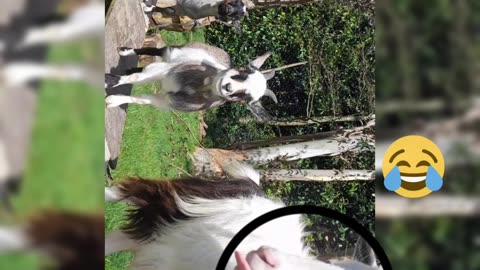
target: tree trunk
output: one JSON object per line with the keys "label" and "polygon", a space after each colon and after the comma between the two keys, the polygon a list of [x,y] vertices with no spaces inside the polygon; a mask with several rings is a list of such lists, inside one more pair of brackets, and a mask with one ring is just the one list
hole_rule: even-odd
{"label": "tree trunk", "polygon": [[374,143],[374,135],[368,129],[374,126],[374,119],[367,124],[367,125],[348,130],[344,130],[326,138],[305,142],[256,149],[231,151],[229,150],[215,149],[197,148],[192,158],[193,160],[195,174],[207,177],[222,177],[224,174],[222,168],[226,166],[231,159],[246,162],[252,165],[265,165],[275,161],[292,161],[314,157],[323,156],[334,156],[349,151],[356,151],[361,150],[361,146],[366,143],[373,147]]}
{"label": "tree trunk", "polygon": [[267,170],[262,172],[262,178],[268,181],[307,181],[320,182],[343,181],[373,181],[375,178],[375,172],[366,170],[346,170],[342,171],[336,170]]}

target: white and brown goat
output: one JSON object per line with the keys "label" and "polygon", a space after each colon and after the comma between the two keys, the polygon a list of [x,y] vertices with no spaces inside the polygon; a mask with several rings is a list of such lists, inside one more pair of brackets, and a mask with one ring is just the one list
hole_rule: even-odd
{"label": "white and brown goat", "polygon": [[33,254],[40,255],[46,259],[46,269],[65,270],[82,270],[86,269],[97,270],[104,269],[104,257],[103,253],[104,241],[104,214],[91,214],[79,213],[62,210],[45,210],[37,213],[22,224],[16,225],[0,225],[0,256],[6,253],[29,254]]}
{"label": "white and brown goat", "polygon": [[105,88],[110,88],[126,84],[137,84],[160,81],[162,88],[160,93],[138,97],[119,95],[111,95],[106,98],[107,107],[115,107],[127,103],[148,104],[164,110],[198,111],[216,107],[228,102],[239,102],[248,105],[249,110],[261,120],[265,120],[269,117],[260,103],[260,97],[267,96],[277,102],[276,96],[267,86],[267,81],[274,76],[274,72],[262,73],[259,69],[270,55],[270,53],[265,54],[252,61],[246,68],[232,68],[230,57],[223,49],[199,43],[191,43],[187,45],[158,48],[147,47],[136,49],[123,47],[118,49],[121,56],[136,55],[149,55],[162,57],[163,61],[153,63],[133,74],[122,76],[106,74]]}
{"label": "white and brown goat", "polygon": [[[105,254],[109,255],[115,252],[128,250],[134,252],[135,256],[130,269],[197,270],[210,270],[215,268],[224,249],[231,240],[243,227],[256,218],[268,212],[285,206],[282,202],[274,201],[266,197],[258,185],[258,173],[250,172],[248,177],[219,181],[210,181],[194,178],[158,181],[138,179],[129,179],[112,188],[105,188],[105,201],[116,202],[125,201],[133,206],[126,214],[127,223],[122,229],[110,233],[106,239]],[[364,270],[382,269],[376,265],[376,260],[368,260],[364,258],[360,261],[334,261],[330,263],[319,261],[310,256],[303,242],[304,228],[301,215],[291,215],[276,219],[261,226],[254,231],[238,246],[236,254],[230,258],[226,270],[264,270],[268,269],[283,270],[299,269],[304,270],[322,269],[331,270],[349,269]],[[375,263],[365,264],[366,261]]]}

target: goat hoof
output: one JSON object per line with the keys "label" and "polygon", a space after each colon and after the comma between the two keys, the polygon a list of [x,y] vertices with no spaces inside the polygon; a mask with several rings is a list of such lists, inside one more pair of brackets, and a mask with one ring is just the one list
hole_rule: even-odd
{"label": "goat hoof", "polygon": [[127,47],[118,47],[117,50],[119,55],[121,56],[125,56],[136,55],[134,49]]}
{"label": "goat hoof", "polygon": [[146,5],[144,2],[143,9],[143,10],[145,14],[149,14],[153,13],[155,6],[153,5]]}

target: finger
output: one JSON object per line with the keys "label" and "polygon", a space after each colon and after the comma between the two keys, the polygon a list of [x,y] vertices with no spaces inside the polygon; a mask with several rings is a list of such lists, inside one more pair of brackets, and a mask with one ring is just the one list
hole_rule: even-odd
{"label": "finger", "polygon": [[240,252],[236,251],[235,252],[235,257],[237,264],[236,270],[252,270],[248,264],[247,260],[246,259]]}
{"label": "finger", "polygon": [[280,263],[278,258],[276,257],[274,253],[274,249],[264,246],[263,246],[258,249],[257,253],[260,257],[261,258],[272,267],[277,267],[279,264]]}

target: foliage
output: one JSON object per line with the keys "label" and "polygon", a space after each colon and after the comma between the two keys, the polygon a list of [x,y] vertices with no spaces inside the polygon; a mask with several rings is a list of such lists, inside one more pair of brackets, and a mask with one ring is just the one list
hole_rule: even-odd
{"label": "foliage", "polygon": [[[365,1],[321,1],[323,2],[297,6],[252,11],[249,17],[242,20],[243,33],[239,35],[227,26],[216,24],[205,31],[207,43],[223,48],[231,55],[233,63],[238,66],[246,65],[251,60],[267,51],[271,51],[272,55],[263,68],[268,69],[302,61],[309,61],[307,65],[281,71],[268,83],[279,99],[279,103],[275,104],[268,99],[262,99],[263,106],[275,117],[291,119],[320,116],[370,115],[374,113],[374,8],[372,3]],[[263,186],[269,196],[280,198],[290,205],[308,204],[325,206],[353,216],[373,232],[374,210],[374,184],[357,182],[341,183],[303,183],[299,182],[273,183],[265,182]],[[244,106],[237,104],[228,104],[219,108],[206,112],[205,121],[209,126],[204,143],[211,147],[225,148],[233,144],[289,135],[299,135],[334,130],[341,124],[331,123],[299,127],[279,127],[260,124],[255,122],[241,123],[241,119],[253,117]],[[345,255],[345,249],[355,242],[357,236],[336,221],[310,215],[306,220],[309,229],[320,233],[307,235],[306,241],[313,249],[315,255],[325,254],[334,255]],[[373,151],[360,154],[347,153],[338,157],[316,158],[294,162],[269,164],[266,168],[304,169],[373,169],[374,165]],[[351,127],[352,123],[341,123],[346,127]]]}
{"label": "foliage", "polygon": [[[447,105],[439,111],[414,114],[399,110],[384,115],[377,110],[377,127],[379,131],[412,125],[412,117],[422,119],[426,123],[430,120],[443,118],[461,113],[467,106],[458,106],[463,101],[468,101],[479,92],[478,76],[480,56],[477,31],[480,26],[479,14],[480,10],[480,1],[461,0],[457,1],[445,1],[441,0],[429,1],[397,0],[393,1],[380,1],[377,10],[377,105],[387,102],[396,102],[403,101],[421,104],[428,100],[439,99]],[[480,269],[480,255],[478,247],[479,224],[478,217],[466,218],[452,218],[442,217],[422,220],[412,219],[378,222],[377,227],[379,238],[396,269]],[[446,171],[446,183],[441,192],[457,196],[479,196],[480,186],[477,180],[480,176],[480,163],[476,160],[470,159],[471,163]],[[455,156],[468,158],[465,151],[458,150]],[[376,185],[382,186],[381,178]]]}

